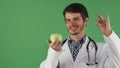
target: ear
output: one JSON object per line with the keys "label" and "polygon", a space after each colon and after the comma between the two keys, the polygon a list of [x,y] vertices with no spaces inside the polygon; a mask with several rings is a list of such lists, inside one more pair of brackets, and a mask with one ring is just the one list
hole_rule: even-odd
{"label": "ear", "polygon": [[84,23],[86,27],[88,23],[88,18],[85,18]]}

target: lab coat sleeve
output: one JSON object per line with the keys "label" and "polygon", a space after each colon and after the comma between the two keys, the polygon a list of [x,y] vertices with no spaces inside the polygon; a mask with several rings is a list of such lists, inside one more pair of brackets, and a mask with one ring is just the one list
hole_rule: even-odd
{"label": "lab coat sleeve", "polygon": [[108,45],[108,57],[105,62],[105,66],[103,67],[107,68],[111,68],[112,67],[113,68],[114,65],[114,68],[120,68],[120,41],[119,37],[115,34],[116,33],[112,31],[112,34],[109,36],[108,37],[104,36],[106,45]]}
{"label": "lab coat sleeve", "polygon": [[61,51],[58,52],[54,50],[50,47],[49,46],[48,53],[46,60],[45,60],[40,64],[40,68],[56,68],[58,64],[58,60],[61,53]]}

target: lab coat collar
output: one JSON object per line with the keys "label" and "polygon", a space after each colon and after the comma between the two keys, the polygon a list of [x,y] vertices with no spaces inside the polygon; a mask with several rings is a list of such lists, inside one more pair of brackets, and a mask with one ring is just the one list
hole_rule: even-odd
{"label": "lab coat collar", "polygon": [[80,50],[79,51],[79,52],[76,58],[75,63],[76,63],[82,60],[82,59],[87,57],[88,56],[87,52],[86,47],[89,41],[88,37],[86,36],[85,44],[84,42]]}
{"label": "lab coat collar", "polygon": [[69,60],[73,62],[72,55],[69,48],[68,44],[68,40],[66,40],[66,41],[62,47],[62,49],[64,57],[65,57]]}
{"label": "lab coat collar", "polygon": [[[79,62],[80,60],[86,57],[87,57],[88,53],[87,55],[86,47],[89,41],[88,37],[86,36],[85,44],[84,42],[82,46],[80,49],[75,61],[75,63]],[[68,39],[64,44],[62,48],[62,49],[64,53],[64,57],[65,57],[69,60],[73,62],[74,62],[72,56],[72,55],[69,48],[68,43]]]}

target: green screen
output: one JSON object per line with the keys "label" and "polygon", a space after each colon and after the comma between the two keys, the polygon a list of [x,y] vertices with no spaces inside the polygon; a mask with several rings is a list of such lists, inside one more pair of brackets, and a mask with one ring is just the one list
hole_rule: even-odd
{"label": "green screen", "polygon": [[0,0],[0,68],[39,68],[39,64],[46,58],[48,46],[47,41],[52,33],[58,33],[62,34],[63,38],[63,40],[67,38],[69,34],[67,32],[64,20],[62,13],[64,8],[69,4],[74,2],[78,2],[84,4],[88,10],[89,14],[89,22],[86,28],[86,34],[93,38],[95,41],[99,41],[103,42],[104,40],[102,36],[102,34],[99,29],[96,25],[96,20],[98,19],[97,15],[101,13],[104,17],[105,18],[107,13],[108,15],[109,13],[111,24],[112,29],[116,32],[119,37],[120,35],[120,30],[119,32],[120,26],[120,13],[120,7],[119,9],[120,3],[119,5],[120,1],[118,0],[74,0],[30,0]]}

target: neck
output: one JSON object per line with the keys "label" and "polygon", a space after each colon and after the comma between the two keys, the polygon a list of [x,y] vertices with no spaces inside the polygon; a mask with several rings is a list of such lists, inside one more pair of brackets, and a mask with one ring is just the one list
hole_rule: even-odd
{"label": "neck", "polygon": [[77,42],[85,36],[85,33],[81,33],[83,34],[71,35],[70,34],[70,38],[75,42]]}

